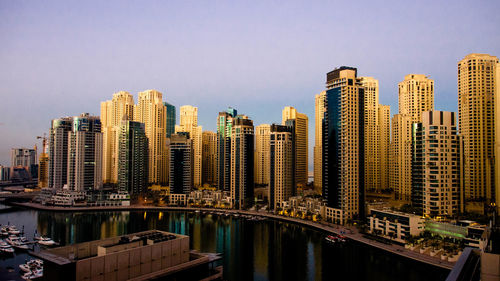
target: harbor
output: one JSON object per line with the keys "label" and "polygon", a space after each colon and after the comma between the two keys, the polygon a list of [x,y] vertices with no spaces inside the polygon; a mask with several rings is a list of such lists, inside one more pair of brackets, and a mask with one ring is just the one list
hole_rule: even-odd
{"label": "harbor", "polygon": [[[59,245],[59,244],[51,239],[51,238],[39,235],[35,231],[31,239],[26,237],[30,237],[25,231],[23,225],[20,229],[9,221],[6,225],[0,225],[0,253],[4,259],[15,255],[24,254],[30,251],[38,250],[41,248],[47,248]],[[43,276],[43,261],[36,259],[31,259],[19,265],[19,272],[23,280],[36,280]]]}
{"label": "harbor", "polygon": [[[313,280],[333,278],[337,272],[344,276],[356,275],[362,266],[364,271],[381,277],[372,280],[401,280],[409,270],[421,279],[429,278],[435,274],[444,279],[450,270],[404,257],[379,248],[360,243],[353,239],[348,229],[331,227],[332,231],[328,232],[302,223],[271,217],[269,215],[210,209],[191,210],[179,209],[135,209],[88,211],[72,210],[62,207],[60,211],[38,210],[17,208],[14,212],[0,214],[0,223],[15,222],[21,229],[24,224],[26,233],[39,233],[52,238],[63,246],[130,233],[139,232],[154,228],[164,231],[188,235],[191,237],[191,248],[203,252],[215,252],[223,254],[224,280],[237,280],[238,274],[246,274],[254,279],[268,279],[279,275],[281,279],[292,278],[292,273],[304,280]],[[0,275],[9,274],[4,280],[22,280],[19,265],[34,257],[25,251],[16,251],[15,255],[3,258],[3,264],[10,266],[10,273],[0,267]],[[327,236],[343,233],[346,238],[344,243],[331,243],[326,240]],[[292,272],[285,271],[283,264],[295,264]],[[326,260],[333,260],[337,263],[332,267]],[[33,244],[36,250],[42,247],[38,244]],[[384,245],[397,253],[396,248]],[[360,257],[366,261],[359,261]],[[358,276],[362,280],[366,277]]]}

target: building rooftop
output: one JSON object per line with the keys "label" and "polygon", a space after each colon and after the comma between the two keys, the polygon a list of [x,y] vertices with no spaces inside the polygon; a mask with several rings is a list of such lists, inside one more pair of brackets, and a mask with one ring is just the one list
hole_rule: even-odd
{"label": "building rooftop", "polygon": [[[175,239],[188,238],[187,236],[155,230],[136,233],[115,237],[74,244],[70,245],[41,251],[32,253],[33,255],[45,260],[52,262],[59,265],[63,265],[90,258],[124,250],[141,247]],[[123,246],[125,247],[115,248],[118,246]],[[102,248],[106,250],[100,250],[99,248]]]}

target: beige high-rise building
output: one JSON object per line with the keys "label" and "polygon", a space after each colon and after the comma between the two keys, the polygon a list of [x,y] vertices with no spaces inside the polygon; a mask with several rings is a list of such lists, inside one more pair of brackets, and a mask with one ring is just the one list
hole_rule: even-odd
{"label": "beige high-rise building", "polygon": [[270,135],[268,144],[270,152],[269,165],[270,169],[268,170],[269,178],[269,209],[275,209],[278,207],[282,207],[282,203],[288,200],[292,194],[293,190],[293,148],[293,141],[292,128],[285,126],[272,124],[270,127]]}
{"label": "beige high-rise building", "polygon": [[168,174],[167,166],[166,139],[166,108],[162,100],[162,93],[155,90],[148,90],[139,93],[138,102],[134,107],[134,121],[140,122],[145,124],[145,131],[148,139],[149,151],[149,163],[148,168],[149,170],[148,183],[167,184]]}
{"label": "beige high-rise building", "polygon": [[422,112],[434,110],[434,81],[423,74],[410,74],[405,76],[404,80],[398,84],[399,94],[399,114],[395,115],[392,120],[391,162],[390,167],[390,188],[394,190],[396,199],[408,202],[411,198],[411,149],[412,137],[411,132],[412,124],[420,122]]}
{"label": "beige high-rise building", "polygon": [[500,214],[500,120],[500,64],[497,63],[496,68],[495,79],[496,83],[495,92],[495,118],[496,122],[495,123],[495,160],[496,158],[495,164],[496,170],[495,174],[496,182],[495,180],[496,192],[496,198],[497,214]]}
{"label": "beige high-rise building", "polygon": [[216,186],[217,184],[217,133],[210,131],[204,131],[202,134],[202,171],[203,169],[202,178],[202,184],[208,184],[211,186]]}
{"label": "beige high-rise building", "polygon": [[365,191],[374,191],[380,189],[381,176],[380,173],[380,160],[381,156],[380,143],[380,129],[378,125],[379,89],[379,81],[371,77],[360,77],[360,82],[364,89],[364,149],[364,185]]}
{"label": "beige high-rise building", "polygon": [[379,141],[380,157],[380,163],[379,167],[380,171],[380,189],[389,189],[389,177],[390,149],[390,138],[391,134],[390,119],[390,105],[379,105],[378,110]]}
{"label": "beige high-rise building", "polygon": [[390,158],[389,186],[395,193],[395,199],[409,202],[411,198],[411,143],[412,139],[411,128],[412,124],[411,117],[405,114],[395,114],[392,120],[392,139],[390,149]]}
{"label": "beige high-rise building", "polygon": [[295,120],[295,134],[294,138],[295,144],[295,186],[305,186],[308,181],[308,118],[306,114],[300,113],[293,107],[288,106],[283,109],[282,114],[282,125],[286,125],[285,124],[287,120]]}
{"label": "beige high-rise building", "polygon": [[134,117],[133,113],[134,111],[134,101],[133,97],[129,92],[121,91],[114,94],[112,100],[101,102],[101,116],[103,139],[103,183],[117,183],[118,171],[118,137],[120,129],[121,120],[132,120]]}
{"label": "beige high-rise building", "polygon": [[453,217],[459,214],[460,206],[460,145],[461,141],[457,133],[457,121],[455,116],[455,112],[437,111],[426,111],[421,114],[422,122],[412,124],[412,143],[413,147],[412,164],[412,205],[422,209],[424,215],[428,215],[434,217],[438,216]]}
{"label": "beige high-rise building", "polygon": [[399,114],[407,114],[413,123],[420,122],[421,118],[421,112],[426,111],[430,111],[434,109],[434,80],[430,79],[425,75],[421,74],[410,74],[405,76],[404,80],[398,84],[399,92]]}
{"label": "beige high-rise building", "polygon": [[325,104],[326,91],[323,91],[319,94],[315,95],[315,135],[314,158],[314,189],[317,194],[322,194],[322,138],[323,130],[322,123],[324,118]]}
{"label": "beige high-rise building", "polygon": [[262,124],[255,127],[255,140],[256,144],[255,153],[255,184],[264,185],[269,185],[269,162],[270,152],[269,148],[270,132],[270,124]]}
{"label": "beige high-rise building", "polygon": [[379,191],[389,187],[388,166],[390,138],[390,106],[379,104],[379,84],[378,80],[371,77],[360,77],[360,82],[364,89],[364,170],[364,176],[365,190],[369,192]]}
{"label": "beige high-rise building", "polygon": [[202,126],[198,126],[197,122],[198,120],[198,108],[190,105],[185,105],[180,107],[180,125],[175,125],[175,132],[188,132],[191,140],[192,138],[193,154],[193,182],[194,186],[198,187],[202,185]]}
{"label": "beige high-rise building", "polygon": [[496,130],[500,119],[495,104],[498,105],[498,96],[500,83],[498,71],[499,67],[499,61],[497,57],[485,54],[469,54],[458,63],[458,100],[459,122],[459,133],[463,138],[464,150],[464,176],[463,181],[464,185],[465,199],[467,203],[466,207],[471,211],[475,211],[469,208],[475,203],[479,205],[477,211],[484,209],[482,203],[488,204],[496,200],[496,206],[500,205],[499,187],[495,185],[495,173],[499,173],[495,163],[495,141],[497,141],[497,154],[498,152],[498,140],[495,140]]}

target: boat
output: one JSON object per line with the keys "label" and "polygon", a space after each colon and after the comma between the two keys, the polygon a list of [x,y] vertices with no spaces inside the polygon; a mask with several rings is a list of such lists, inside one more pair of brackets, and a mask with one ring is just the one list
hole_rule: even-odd
{"label": "boat", "polygon": [[43,237],[37,241],[40,245],[48,246],[52,246],[56,244],[56,242],[51,239],[47,237],[43,238]]}
{"label": "boat", "polygon": [[8,253],[9,254],[14,253],[14,249],[7,243],[4,241],[0,239],[0,252]]}
{"label": "boat", "polygon": [[337,235],[338,240],[341,242],[345,242],[346,241],[346,237],[342,235]]}
{"label": "boat", "polygon": [[42,269],[39,269],[25,273],[22,277],[25,280],[31,280],[42,277],[43,275],[43,271]]}
{"label": "boat", "polygon": [[19,237],[11,235],[5,241],[13,247],[22,250],[29,250],[29,249],[28,245],[24,242],[22,242],[19,238]]}
{"label": "boat", "polygon": [[21,233],[16,227],[17,226],[11,225],[13,226],[8,226],[7,229],[8,233],[12,235],[17,235]]}
{"label": "boat", "polygon": [[329,234],[326,238],[325,236],[325,240],[328,242],[333,243],[337,242],[338,238],[334,236],[330,235]]}
{"label": "boat", "polygon": [[4,226],[0,228],[0,234],[3,236],[7,236],[9,235],[7,226]]}
{"label": "boat", "polygon": [[43,261],[38,259],[33,259],[28,261],[24,264],[19,265],[19,267],[22,271],[26,272],[30,272],[35,270],[40,269],[43,267]]}

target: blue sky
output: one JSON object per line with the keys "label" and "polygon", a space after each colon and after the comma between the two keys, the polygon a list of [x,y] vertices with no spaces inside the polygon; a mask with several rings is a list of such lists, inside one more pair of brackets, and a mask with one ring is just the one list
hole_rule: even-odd
{"label": "blue sky", "polygon": [[0,164],[10,165],[10,147],[32,147],[36,142],[36,136],[48,131],[51,119],[86,112],[99,115],[101,101],[110,99],[115,91],[126,90],[133,94],[137,102],[137,92],[149,89],[162,91],[165,100],[177,106],[189,104],[199,107],[199,123],[207,130],[215,130],[217,113],[230,106],[251,117],[255,124],[281,122],[281,108],[290,105],[309,115],[310,147],[310,167],[312,171],[312,147],[314,143],[314,95],[324,90],[325,73],[340,65],[356,66],[360,76],[373,76],[380,81],[380,103],[391,105],[391,114],[397,113],[397,85],[408,73],[424,73],[435,79],[435,109],[457,111],[456,63],[471,51],[500,56],[500,1],[200,1],[39,1],[1,0],[0,6]]}

